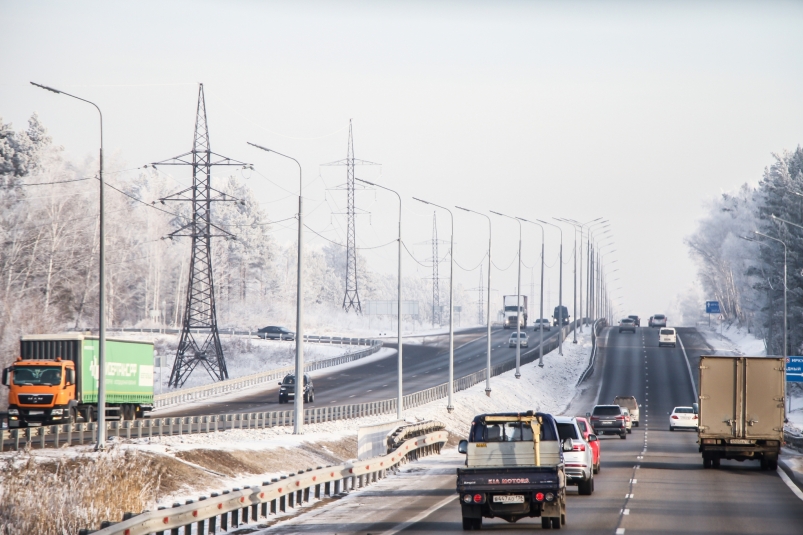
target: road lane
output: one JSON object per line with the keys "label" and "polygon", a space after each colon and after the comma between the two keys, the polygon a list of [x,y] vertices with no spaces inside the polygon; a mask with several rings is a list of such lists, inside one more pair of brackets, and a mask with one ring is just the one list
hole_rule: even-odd
{"label": "road lane", "polygon": [[[644,327],[633,334],[607,330],[599,340],[599,366],[590,380],[601,382],[588,388],[599,393],[599,403],[610,403],[616,395],[635,395],[642,406],[641,423],[624,441],[614,436],[602,437],[602,469],[596,478],[593,496],[581,496],[570,486],[566,531],[587,534],[624,535],[729,534],[803,533],[803,504],[776,473],[760,471],[758,463],[723,461],[721,469],[703,469],[694,431],[668,431],[669,412],[677,405],[690,405],[695,399],[684,352],[678,347],[657,348],[657,330]],[[454,470],[463,463],[463,456],[450,450],[439,456],[408,465],[400,476],[387,478],[377,490],[384,502],[371,494],[373,487],[353,494],[344,500],[360,504],[347,515],[337,505],[317,511],[314,518],[302,514],[292,525],[282,523],[261,533],[324,533],[394,534],[463,533],[458,496],[442,505],[440,497],[455,486]],[[541,529],[539,519],[523,519],[513,525],[496,519],[484,520],[483,530],[495,533],[518,533]],[[699,355],[711,352],[698,332],[684,329],[681,334],[695,376]],[[577,403],[573,412],[582,414],[593,407],[596,395],[583,408]],[[398,484],[405,486],[400,494],[394,494]]]}
{"label": "road lane", "polygon": [[[304,405],[310,409],[335,405],[391,399],[396,396],[397,357],[395,353],[382,358],[368,357],[343,366],[319,370],[311,374],[315,388],[315,401]],[[448,337],[440,336],[421,337],[429,345],[404,344],[404,395],[409,394],[445,383],[448,379]],[[153,417],[184,416],[246,412],[292,410],[292,404],[278,404],[278,384],[266,385],[236,398],[215,399],[194,403],[188,407],[171,407],[155,412]],[[454,375],[456,379],[483,369],[486,365],[486,330],[479,328],[463,332],[456,336]],[[515,360],[515,348],[510,348],[508,342],[512,331],[496,327],[492,332],[492,364],[496,365]],[[530,348],[521,348],[522,355],[536,348],[540,335],[528,327]],[[550,340],[559,334],[557,330],[545,331],[544,341]],[[396,343],[386,343],[386,347],[396,349]]]}

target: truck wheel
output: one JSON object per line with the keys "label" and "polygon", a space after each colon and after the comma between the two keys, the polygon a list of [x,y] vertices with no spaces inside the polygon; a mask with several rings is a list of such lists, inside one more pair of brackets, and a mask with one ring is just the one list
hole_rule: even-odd
{"label": "truck wheel", "polygon": [[703,465],[704,469],[710,469],[712,464],[712,462],[710,458],[704,458],[703,461]]}
{"label": "truck wheel", "polygon": [[627,438],[627,434],[626,433],[622,433],[621,435],[620,433],[620,439],[624,439],[623,440]]}
{"label": "truck wheel", "polygon": [[712,466],[717,469],[721,467],[720,466],[721,459],[717,457],[716,457],[712,459]]}
{"label": "truck wheel", "polygon": [[561,517],[552,517],[551,520],[552,528],[555,529],[561,529]]}
{"label": "truck wheel", "polygon": [[627,433],[630,434],[632,434],[632,427],[631,429],[627,429]]}
{"label": "truck wheel", "polygon": [[542,517],[542,529],[551,529],[552,527],[552,519],[548,517]]}
{"label": "truck wheel", "polygon": [[778,463],[777,459],[772,459],[768,460],[768,469],[774,471],[776,471],[778,467]]}
{"label": "truck wheel", "polygon": [[636,427],[639,427],[639,423],[640,422],[636,421],[632,424]]}
{"label": "truck wheel", "polygon": [[768,470],[768,463],[767,459],[763,458],[760,461],[760,468],[763,472],[764,471]]}

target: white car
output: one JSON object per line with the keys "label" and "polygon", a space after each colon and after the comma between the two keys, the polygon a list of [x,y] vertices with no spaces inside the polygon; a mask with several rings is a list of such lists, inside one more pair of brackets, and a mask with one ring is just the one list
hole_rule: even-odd
{"label": "white car", "polygon": [[509,347],[512,348],[516,347],[517,339],[517,334],[520,334],[519,343],[521,347],[528,347],[528,337],[526,333],[522,331],[523,332],[517,333],[512,333],[509,340]]}
{"label": "white car", "polygon": [[676,428],[685,429],[697,429],[698,427],[699,418],[693,407],[675,407],[670,416],[669,425],[670,431],[675,431]]}
{"label": "white car", "polygon": [[632,427],[633,423],[632,420],[632,416],[628,408],[624,407],[623,406],[623,411],[625,414],[626,430],[628,434],[632,434]]}
{"label": "white car", "polygon": [[547,319],[536,319],[534,322],[534,332],[540,332],[541,328],[541,325],[543,325],[543,331],[551,331],[551,322]]}
{"label": "white car", "polygon": [[659,347],[664,346],[669,346],[676,347],[677,341],[677,337],[676,330],[673,328],[664,327],[659,330],[659,338],[658,343]]}
{"label": "white car", "polygon": [[[579,429],[576,419],[572,417],[555,417],[561,442],[572,440],[572,451],[563,451],[566,480],[566,485],[577,485],[579,495],[591,495],[594,489],[593,472],[593,453],[589,444],[582,438],[583,436]],[[590,441],[597,440],[596,434],[588,436]]]}

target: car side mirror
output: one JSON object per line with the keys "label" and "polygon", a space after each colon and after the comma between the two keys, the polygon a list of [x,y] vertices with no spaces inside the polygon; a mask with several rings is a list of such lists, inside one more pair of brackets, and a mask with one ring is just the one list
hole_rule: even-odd
{"label": "car side mirror", "polygon": [[591,417],[591,413],[589,412],[588,411],[585,415],[586,418],[590,418]]}
{"label": "car side mirror", "polygon": [[569,439],[565,439],[562,446],[562,450],[565,452],[569,452],[573,451],[574,446],[573,441],[571,438],[567,438]]}
{"label": "car side mirror", "polygon": [[591,442],[598,441],[598,439],[597,435],[593,434],[589,434],[588,437],[588,442]]}
{"label": "car side mirror", "polygon": [[11,369],[10,367],[3,369],[2,378],[2,384],[6,386],[10,386],[10,373]]}
{"label": "car side mirror", "polygon": [[280,382],[282,381],[278,382],[278,385],[281,386],[282,382]]}
{"label": "car side mirror", "polygon": [[467,452],[468,445],[468,441],[466,440],[461,440],[458,445],[458,452],[462,454],[466,454]]}

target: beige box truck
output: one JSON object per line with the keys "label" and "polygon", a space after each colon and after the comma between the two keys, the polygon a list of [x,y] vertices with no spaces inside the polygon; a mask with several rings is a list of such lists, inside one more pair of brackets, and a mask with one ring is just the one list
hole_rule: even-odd
{"label": "beige box truck", "polygon": [[785,417],[785,360],[781,357],[759,357],[701,356],[699,370],[699,450],[702,454],[704,468],[719,467],[721,459],[746,460],[760,460],[762,469],[776,469],[778,457],[783,439],[783,429]]}

